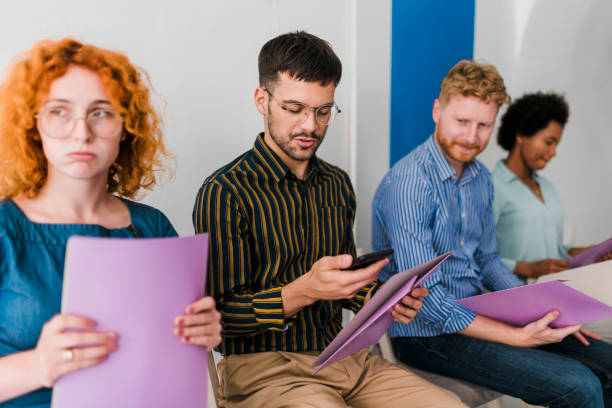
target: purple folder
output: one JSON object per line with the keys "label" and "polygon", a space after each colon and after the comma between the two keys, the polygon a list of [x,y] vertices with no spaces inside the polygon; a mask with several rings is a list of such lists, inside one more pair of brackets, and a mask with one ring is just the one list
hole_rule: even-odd
{"label": "purple folder", "polygon": [[476,313],[517,326],[523,326],[543,317],[552,310],[560,311],[559,317],[550,325],[555,328],[591,322],[612,316],[612,307],[605,304],[577,290],[570,287],[559,281],[548,281],[480,295],[457,300],[458,302]]}
{"label": "purple folder", "polygon": [[415,287],[419,286],[438,266],[450,256],[452,252],[448,252],[428,262],[406,271],[393,275],[376,293],[336,337],[321,353],[311,367],[320,366],[315,370],[315,374],[322,369],[360,350],[376,343],[388,329],[394,320],[391,313],[393,307]]}
{"label": "purple folder", "polygon": [[187,305],[202,297],[205,289],[208,249],[208,234],[202,234],[191,237],[142,239],[71,237],[67,246],[61,312],[89,317],[99,322],[95,330],[114,331],[118,334],[118,348],[104,363],[62,376],[53,388],[52,406],[58,408],[165,407],[204,408],[207,402],[207,355],[205,347],[184,344],[173,334],[174,318],[182,314]]}
{"label": "purple folder", "polygon": [[575,256],[570,259],[570,268],[574,268],[594,263],[608,253],[612,252],[612,238],[611,238]]}

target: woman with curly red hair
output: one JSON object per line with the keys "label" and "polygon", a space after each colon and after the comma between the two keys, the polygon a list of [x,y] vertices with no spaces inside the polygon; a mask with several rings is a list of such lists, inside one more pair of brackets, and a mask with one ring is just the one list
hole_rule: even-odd
{"label": "woman with curly red hair", "polygon": [[[48,407],[50,403],[50,387],[64,374],[98,364],[117,348],[116,333],[95,331],[95,322],[88,318],[59,314],[66,240],[72,235],[111,237],[152,237],[175,236],[176,232],[166,217],[156,209],[130,200],[141,190],[153,188],[167,153],[163,144],[160,119],[151,105],[148,88],[140,71],[132,65],[125,55],[68,39],[57,41],[42,41],[18,59],[0,87],[0,320],[0,406]],[[186,307],[185,315],[177,317],[174,333],[186,343],[214,347],[220,342],[220,317],[211,298],[205,297]]]}

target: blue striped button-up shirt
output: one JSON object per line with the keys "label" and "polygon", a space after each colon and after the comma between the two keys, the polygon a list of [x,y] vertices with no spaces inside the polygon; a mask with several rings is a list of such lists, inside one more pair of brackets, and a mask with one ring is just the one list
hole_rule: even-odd
{"label": "blue striped button-up shirt", "polygon": [[393,247],[395,252],[390,263],[381,273],[381,279],[386,280],[395,273],[416,266],[448,251],[454,251],[453,255],[423,283],[430,293],[414,321],[407,325],[394,322],[390,330],[391,337],[414,336],[433,336],[457,332],[467,327],[475,317],[475,313],[457,303],[457,299],[482,293],[484,287],[490,290],[500,290],[518,286],[523,283],[502,263],[496,249],[495,225],[492,212],[493,186],[490,174],[483,164],[475,160],[466,165],[460,179],[442,153],[434,139],[430,138],[397,163],[384,177],[376,192],[373,203],[373,250]]}

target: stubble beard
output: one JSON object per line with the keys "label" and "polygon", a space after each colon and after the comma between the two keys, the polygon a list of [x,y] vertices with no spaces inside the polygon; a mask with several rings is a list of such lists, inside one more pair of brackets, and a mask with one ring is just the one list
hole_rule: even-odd
{"label": "stubble beard", "polygon": [[[290,134],[286,136],[277,135],[274,129],[271,111],[268,107],[268,130],[271,138],[290,159],[297,161],[309,161],[315,154],[323,140],[324,135],[319,135],[315,133],[307,134],[306,133]],[[292,140],[298,137],[305,137],[314,139],[314,144],[309,148],[303,149],[298,146],[297,147],[291,144]]]}

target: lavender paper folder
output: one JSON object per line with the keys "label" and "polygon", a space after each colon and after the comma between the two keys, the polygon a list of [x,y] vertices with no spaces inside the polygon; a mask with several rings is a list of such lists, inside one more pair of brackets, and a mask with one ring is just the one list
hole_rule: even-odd
{"label": "lavender paper folder", "polygon": [[208,249],[208,234],[183,238],[125,239],[109,238],[75,237],[68,240],[62,300],[62,312],[90,317],[98,322],[97,329],[115,331],[118,335],[118,348],[104,363],[62,376],[54,387],[52,401],[53,408],[164,407],[204,408],[207,402],[207,359],[206,348],[183,344],[173,333],[175,316],[182,314],[188,304],[202,297],[205,289]]}
{"label": "lavender paper folder", "polygon": [[594,247],[587,250],[581,253],[570,259],[570,268],[574,268],[587,265],[593,263],[598,260],[605,255],[612,252],[612,238],[599,244]]}
{"label": "lavender paper folder", "polygon": [[563,327],[571,325],[582,324],[612,316],[612,307],[605,304],[589,296],[558,281],[548,281],[480,295],[457,300],[461,304],[479,314],[517,326],[523,326],[542,317],[552,310],[560,311],[559,317],[550,326],[555,327]]}
{"label": "lavender paper folder", "polygon": [[396,304],[415,287],[420,285],[428,276],[436,270],[438,266],[450,256],[452,252],[448,252],[428,262],[406,271],[393,275],[376,293],[336,337],[321,353],[311,367],[319,366],[314,372],[315,374],[322,369],[350,355],[379,341],[382,336],[388,329],[393,321],[391,309]]}

